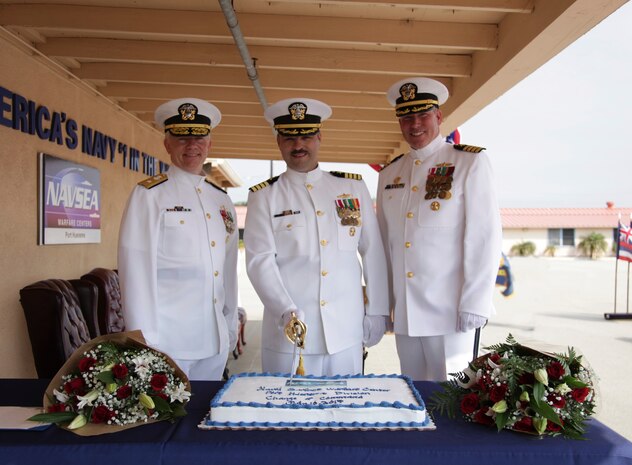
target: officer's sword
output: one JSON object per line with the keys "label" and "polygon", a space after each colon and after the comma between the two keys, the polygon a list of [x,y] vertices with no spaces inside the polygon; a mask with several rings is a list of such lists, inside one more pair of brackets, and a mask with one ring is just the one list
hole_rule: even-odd
{"label": "officer's sword", "polygon": [[294,311],[293,313],[292,311],[290,320],[284,328],[286,337],[294,344],[292,363],[290,370],[290,382],[291,382],[295,374],[305,375],[302,360],[302,356],[299,352],[299,360],[297,369],[294,372],[294,365],[296,358],[297,351],[304,349],[304,345],[307,328],[304,322],[298,319]]}

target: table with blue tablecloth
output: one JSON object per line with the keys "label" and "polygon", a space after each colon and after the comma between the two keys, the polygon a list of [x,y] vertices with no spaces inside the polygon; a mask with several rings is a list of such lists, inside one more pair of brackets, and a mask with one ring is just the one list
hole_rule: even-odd
{"label": "table with blue tablecloth", "polygon": [[[229,464],[353,465],[358,464],[485,465],[632,465],[632,443],[594,418],[589,421],[585,440],[571,440],[558,437],[538,437],[507,431],[498,433],[495,429],[438,416],[434,416],[436,431],[287,431],[201,430],[197,426],[208,412],[210,399],[224,383],[218,382],[192,382],[192,398],[187,407],[188,415],[174,423],[159,422],[105,435],[83,437],[54,426],[42,431],[0,431],[0,464],[23,464],[27,465],[60,464],[70,465],[81,464],[108,465],[177,464],[188,465]],[[0,379],[0,405],[41,406],[48,380]],[[438,387],[437,383],[415,382],[423,398],[427,400]]]}

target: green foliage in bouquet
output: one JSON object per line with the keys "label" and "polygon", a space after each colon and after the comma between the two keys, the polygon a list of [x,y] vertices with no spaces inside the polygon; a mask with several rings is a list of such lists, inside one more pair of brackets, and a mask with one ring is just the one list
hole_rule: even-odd
{"label": "green foliage in bouquet", "polygon": [[585,421],[593,414],[595,407],[595,387],[591,371],[582,365],[581,357],[571,347],[566,354],[549,354],[518,344],[510,333],[506,341],[486,348],[490,352],[476,359],[462,372],[454,374],[455,378],[441,384],[443,389],[434,394],[429,403],[429,409],[454,419],[459,414],[467,421],[495,427],[499,430],[506,429],[537,435],[563,436],[580,440],[585,431]]}
{"label": "green foliage in bouquet", "polygon": [[103,342],[84,352],[70,372],[61,377],[62,383],[48,397],[48,405],[45,413],[33,416],[29,420],[55,423],[70,429],[80,428],[89,423],[122,426],[154,420],[171,420],[186,415],[185,405],[191,394],[185,380],[181,379],[167,359],[161,353],[147,347],[128,346],[113,342]]}

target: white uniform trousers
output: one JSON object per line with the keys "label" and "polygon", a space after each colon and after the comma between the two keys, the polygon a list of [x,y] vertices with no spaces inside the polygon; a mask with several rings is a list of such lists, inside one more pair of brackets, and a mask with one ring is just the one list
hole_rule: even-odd
{"label": "white uniform trousers", "polygon": [[190,360],[174,359],[175,362],[190,380],[213,381],[218,381],[222,380],[223,373],[228,359],[228,348],[222,352],[216,355],[207,358],[196,360]]}
{"label": "white uniform trousers", "polygon": [[401,373],[416,381],[447,381],[449,373],[462,372],[472,360],[475,330],[462,333],[456,333],[444,335],[419,337],[414,337],[396,334],[396,345],[400,361]]}
{"label": "white uniform trousers", "polygon": [[[303,362],[306,375],[321,376],[350,375],[361,374],[363,366],[363,349],[361,343],[333,354],[321,354],[307,355],[303,354]],[[289,369],[292,364],[293,354],[289,353],[281,353],[262,348],[262,368],[264,372],[271,373],[288,373]],[[292,373],[295,373],[298,362],[299,356],[297,352],[292,369]]]}

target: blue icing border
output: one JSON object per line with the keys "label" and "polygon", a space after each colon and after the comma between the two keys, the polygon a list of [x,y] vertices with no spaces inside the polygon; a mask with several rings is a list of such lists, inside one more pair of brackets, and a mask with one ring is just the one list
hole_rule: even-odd
{"label": "blue icing border", "polygon": [[[211,401],[210,407],[248,406],[254,408],[266,408],[307,409],[357,408],[386,407],[425,411],[425,404],[409,376],[396,374],[380,375],[371,374],[367,375],[351,375],[317,376],[310,375],[304,376],[294,376],[295,379],[320,379],[337,380],[365,378],[392,378],[404,380],[419,405],[405,404],[397,401],[393,403],[386,402],[376,403],[368,402],[361,404],[352,403],[341,405],[275,405],[271,403],[264,404],[256,402],[223,402],[219,401],[235,380],[244,377],[262,377],[266,376],[286,378],[292,376],[288,373],[262,373],[251,372],[233,375],[216,394]],[[275,423],[267,422],[216,422],[209,419],[205,423],[209,426],[236,427],[312,427],[325,427],[358,428],[366,427],[371,428],[424,427],[428,425],[430,421],[427,415],[425,422],[376,422],[372,423],[362,422],[279,422]]]}

